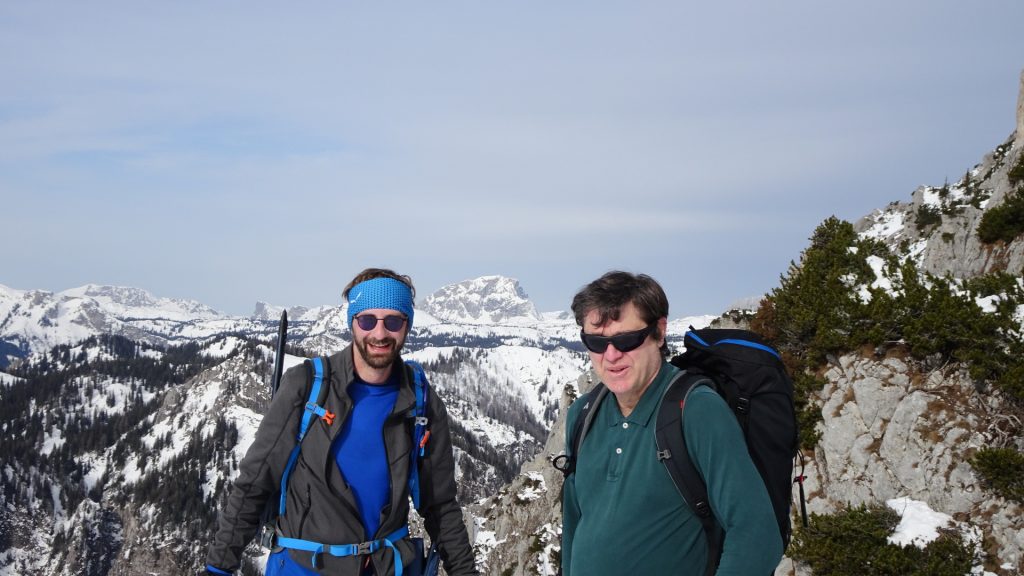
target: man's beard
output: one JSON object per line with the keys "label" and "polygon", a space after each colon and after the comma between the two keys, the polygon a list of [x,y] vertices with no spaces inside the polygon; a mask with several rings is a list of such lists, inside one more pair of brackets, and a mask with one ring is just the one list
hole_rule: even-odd
{"label": "man's beard", "polygon": [[367,344],[369,337],[355,340],[356,349],[368,366],[375,369],[384,369],[390,366],[399,358],[400,346],[394,338],[386,338],[379,340],[373,340],[373,344],[389,344],[391,347],[389,351],[383,354],[377,353],[371,353]]}

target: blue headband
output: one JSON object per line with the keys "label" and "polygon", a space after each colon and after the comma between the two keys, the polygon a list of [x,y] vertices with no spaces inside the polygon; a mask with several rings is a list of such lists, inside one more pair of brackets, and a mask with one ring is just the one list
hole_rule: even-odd
{"label": "blue headband", "polygon": [[347,318],[349,328],[351,329],[354,316],[365,310],[374,309],[388,309],[397,311],[405,315],[408,320],[408,329],[412,328],[414,312],[412,293],[409,287],[401,281],[388,277],[379,277],[359,283],[349,291]]}

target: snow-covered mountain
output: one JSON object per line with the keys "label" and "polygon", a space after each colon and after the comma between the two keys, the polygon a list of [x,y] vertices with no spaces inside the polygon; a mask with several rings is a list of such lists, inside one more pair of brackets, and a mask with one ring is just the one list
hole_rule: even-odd
{"label": "snow-covered mountain", "polygon": [[[219,507],[269,400],[267,383],[279,316],[284,307],[258,302],[251,317],[232,317],[193,301],[157,297],[137,288],[89,285],[56,293],[0,287],[0,472],[0,573],[106,574],[183,573],[198,567]],[[587,361],[571,313],[539,314],[515,279],[491,276],[444,287],[421,303],[404,355],[423,364],[452,416],[461,499],[468,503],[499,491],[542,446],[555,419],[564,386],[584,371]],[[346,346],[349,338],[344,306],[289,307],[289,350],[298,354],[326,354]],[[705,325],[711,316],[673,320],[669,338],[677,344],[688,325]],[[285,367],[301,363],[301,356],[288,354]]]}
{"label": "snow-covered mountain", "polygon": [[534,323],[541,320],[541,316],[517,280],[499,276],[485,276],[476,279],[468,280],[447,286],[428,296],[422,304],[422,308],[438,319],[449,322],[469,324],[485,324]]}
{"label": "snow-covered mountain", "polygon": [[55,293],[41,290],[19,290],[0,285],[0,367],[6,365],[5,356],[20,356],[33,351],[41,351],[58,344],[73,342],[99,333],[116,333],[147,342],[167,342],[188,333],[188,327],[197,323],[213,323],[225,317],[211,308],[195,301],[155,297],[141,289],[127,287],[88,285]]}

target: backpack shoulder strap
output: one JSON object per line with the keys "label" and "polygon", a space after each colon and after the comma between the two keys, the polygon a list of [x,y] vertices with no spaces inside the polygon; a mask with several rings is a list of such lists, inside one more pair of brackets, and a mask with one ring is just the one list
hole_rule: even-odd
{"label": "backpack shoulder strap", "polygon": [[419,463],[428,454],[426,449],[430,435],[428,411],[429,391],[429,382],[422,366],[417,362],[409,360],[405,362],[411,371],[416,402],[413,412],[410,416],[414,419],[412,429],[412,446],[409,478],[408,482],[409,492],[413,500],[414,507],[419,510],[420,502]]}
{"label": "backpack shoulder strap", "polygon": [[714,575],[722,548],[722,531],[718,525],[710,507],[706,484],[693,463],[686,446],[682,423],[685,404],[691,392],[699,385],[708,385],[713,387],[714,383],[705,375],[688,373],[682,370],[667,386],[659,405],[655,429],[658,460],[663,462],[675,485],[685,501],[700,521],[705,532],[708,545],[708,563],[705,574]]}
{"label": "backpack shoulder strap", "polygon": [[[316,416],[326,421],[328,425],[332,424],[335,417],[334,413],[326,410],[322,405],[329,389],[330,375],[329,363],[327,357],[318,357],[304,361],[306,368],[310,385],[308,398],[304,408],[295,444],[281,478],[280,491],[280,497],[278,511],[279,516],[283,516],[286,509],[287,486],[290,474],[296,462],[300,452],[302,443]],[[325,380],[328,384],[324,385]]]}
{"label": "backpack shoulder strap", "polygon": [[576,419],[568,442],[565,448],[565,453],[555,458],[552,462],[554,467],[560,471],[567,477],[575,472],[577,458],[580,448],[600,404],[607,394],[609,390],[599,381],[593,388],[581,397],[583,404],[581,411]]}

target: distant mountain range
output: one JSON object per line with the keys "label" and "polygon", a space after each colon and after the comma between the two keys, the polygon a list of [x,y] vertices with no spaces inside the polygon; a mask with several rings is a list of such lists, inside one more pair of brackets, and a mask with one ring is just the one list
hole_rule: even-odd
{"label": "distant mountain range", "polygon": [[[240,334],[257,338],[274,337],[281,311],[288,310],[290,326],[289,341],[323,353],[339,348],[349,338],[346,323],[347,304],[288,308],[257,301],[253,314],[247,317],[224,315],[198,301],[156,297],[143,289],[92,284],[57,292],[15,289],[0,284],[0,369],[18,358],[62,344],[69,344],[98,334],[116,334],[146,343],[162,345],[192,341],[203,341],[225,334]],[[542,346],[546,339],[575,341],[577,329],[571,315],[565,312],[540,314],[516,279],[499,276],[487,276],[442,287],[418,303],[412,341],[441,337],[462,338],[502,338],[527,339]]]}
{"label": "distant mountain range", "polygon": [[[0,472],[7,507],[0,506],[0,573],[96,574],[183,573],[194,571],[200,563],[215,517],[268,402],[268,377],[281,307],[260,302],[250,317],[227,316],[196,301],[160,298],[138,288],[92,285],[56,292],[0,287]],[[451,412],[459,473],[460,499],[468,503],[499,491],[542,446],[556,417],[563,386],[585,371],[588,360],[578,340],[578,327],[569,313],[539,314],[516,279],[488,276],[447,286],[426,297],[419,305],[404,356],[421,362]],[[347,345],[346,305],[289,308],[287,367],[300,363],[303,356],[331,353]],[[688,325],[705,326],[713,316],[674,319],[670,327],[670,342],[679,343]],[[173,514],[161,507],[173,501]],[[166,485],[170,474],[179,481]],[[175,554],[160,553],[169,546]]]}

